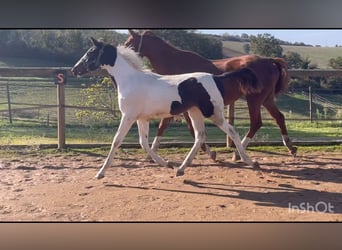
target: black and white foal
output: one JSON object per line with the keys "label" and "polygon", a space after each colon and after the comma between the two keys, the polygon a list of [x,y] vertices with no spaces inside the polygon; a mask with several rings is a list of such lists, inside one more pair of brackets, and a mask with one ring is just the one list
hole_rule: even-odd
{"label": "black and white foal", "polygon": [[100,67],[107,70],[110,75],[115,78],[117,86],[119,107],[122,114],[121,121],[113,141],[109,154],[102,167],[97,174],[96,178],[102,178],[107,167],[111,166],[115,151],[120,145],[134,122],[137,122],[139,133],[139,141],[141,146],[151,156],[154,161],[162,166],[167,166],[167,162],[152,151],[148,143],[149,120],[155,118],[165,118],[188,111],[195,131],[195,143],[183,162],[177,171],[177,176],[183,175],[185,169],[192,161],[206,137],[204,119],[208,118],[229,136],[234,142],[242,160],[249,165],[255,167],[259,165],[256,161],[252,161],[242,146],[240,138],[233,126],[229,125],[223,116],[224,106],[222,97],[224,89],[221,82],[223,78],[239,79],[253,83],[256,79],[252,71],[246,69],[218,76],[214,76],[207,73],[193,73],[177,75],[160,75],[144,69],[142,60],[132,49],[122,46],[117,47],[92,39],[92,46],[71,70],[75,75],[80,76],[90,71],[96,70]]}

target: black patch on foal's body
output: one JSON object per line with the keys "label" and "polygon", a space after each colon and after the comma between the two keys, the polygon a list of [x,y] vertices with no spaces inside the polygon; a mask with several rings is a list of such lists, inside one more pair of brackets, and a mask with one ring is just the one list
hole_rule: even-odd
{"label": "black patch on foal's body", "polygon": [[177,101],[173,101],[171,105],[171,109],[170,114],[175,115],[185,112],[191,107],[196,106],[200,109],[204,117],[211,117],[214,113],[214,106],[210,100],[210,96],[206,90],[200,82],[196,78],[192,77],[182,82],[178,85],[178,93],[181,98],[181,102]]}

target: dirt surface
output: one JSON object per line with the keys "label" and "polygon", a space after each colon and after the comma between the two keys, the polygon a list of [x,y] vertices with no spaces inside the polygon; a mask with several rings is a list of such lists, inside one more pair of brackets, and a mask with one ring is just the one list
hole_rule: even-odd
{"label": "dirt surface", "polygon": [[[105,178],[97,181],[94,177],[104,160],[106,155],[74,150],[68,153],[50,153],[28,152],[24,151],[3,155],[0,160],[1,177],[0,182],[0,221],[7,221],[323,221],[342,221],[342,152],[316,152],[300,154],[294,159],[285,152],[275,153],[254,150],[249,152],[251,157],[259,161],[262,170],[255,170],[240,163],[230,161],[231,153],[218,152],[218,162],[211,161],[205,154],[199,154],[182,177],[175,177],[176,169],[159,167],[157,164],[147,161],[143,152],[131,150],[121,150],[113,165],[106,173]],[[171,153],[161,155],[179,165],[186,153]]]}

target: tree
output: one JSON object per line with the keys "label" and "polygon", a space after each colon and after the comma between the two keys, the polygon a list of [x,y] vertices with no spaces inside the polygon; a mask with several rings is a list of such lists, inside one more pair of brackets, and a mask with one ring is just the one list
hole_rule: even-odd
{"label": "tree", "polygon": [[82,98],[79,104],[82,106],[100,109],[103,111],[95,110],[81,110],[76,112],[75,114],[77,118],[84,122],[94,123],[101,121],[111,122],[117,118],[117,98],[114,90],[114,86],[112,80],[108,77],[104,77],[102,80],[90,85],[88,88],[82,89],[81,88],[80,93]]}
{"label": "tree", "polygon": [[329,64],[328,64],[331,68],[336,69],[342,69],[342,58],[341,56],[337,56],[339,57],[329,59]]}
{"label": "tree", "polygon": [[243,49],[246,54],[249,54],[250,52],[250,44],[249,43],[245,43],[244,45],[243,43]]}
{"label": "tree", "polygon": [[246,40],[248,40],[249,39],[249,35],[245,33],[242,33],[241,35],[241,39]]}
{"label": "tree", "polygon": [[271,35],[267,33],[263,34],[259,34],[256,36],[250,36],[250,43],[251,51],[255,54],[268,57],[281,57],[282,55],[283,50],[278,39],[276,39]]}
{"label": "tree", "polygon": [[300,69],[308,69],[311,61],[307,58],[303,59],[299,53],[290,51],[286,53],[284,57],[285,57],[286,60],[289,67],[289,68]]}

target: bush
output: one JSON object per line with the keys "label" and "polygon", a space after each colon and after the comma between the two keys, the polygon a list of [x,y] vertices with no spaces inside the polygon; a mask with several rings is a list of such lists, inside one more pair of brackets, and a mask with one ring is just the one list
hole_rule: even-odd
{"label": "bush", "polygon": [[119,114],[117,104],[117,97],[112,80],[106,76],[102,81],[93,84],[89,87],[81,90],[80,93],[82,97],[82,101],[79,105],[81,106],[94,108],[94,110],[80,110],[75,113],[77,119],[87,123],[104,122],[112,122],[118,118]]}

